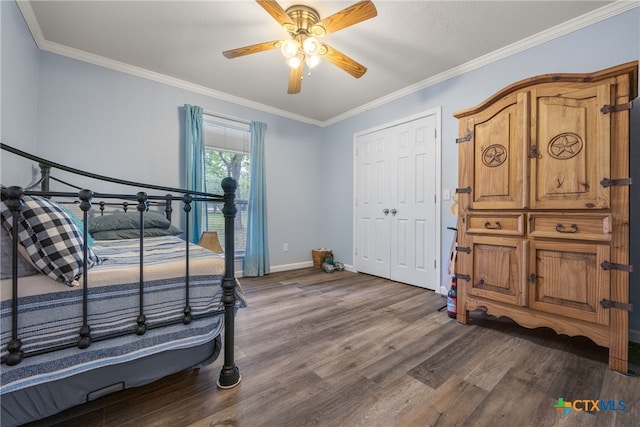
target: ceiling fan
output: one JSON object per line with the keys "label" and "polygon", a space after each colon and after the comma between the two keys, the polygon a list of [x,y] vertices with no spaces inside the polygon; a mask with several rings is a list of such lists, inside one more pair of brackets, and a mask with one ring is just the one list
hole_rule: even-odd
{"label": "ceiling fan", "polygon": [[360,1],[328,17],[321,20],[317,11],[309,6],[301,5],[293,5],[285,10],[275,0],[256,0],[290,35],[289,39],[265,42],[225,51],[223,55],[229,59],[273,49],[280,48],[290,68],[288,94],[300,93],[303,69],[305,64],[310,68],[315,67],[322,57],[358,79],[368,70],[367,68],[329,45],[320,42],[318,38],[377,16],[377,10],[370,0]]}

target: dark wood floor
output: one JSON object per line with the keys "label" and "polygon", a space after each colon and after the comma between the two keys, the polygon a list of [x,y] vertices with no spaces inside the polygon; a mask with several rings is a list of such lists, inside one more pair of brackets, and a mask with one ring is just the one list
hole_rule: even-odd
{"label": "dark wood floor", "polygon": [[[197,371],[187,370],[146,386],[114,394],[55,416],[35,425],[76,426],[404,426],[640,426],[640,379],[615,373],[607,368],[607,351],[586,339],[562,337],[545,328],[527,330],[507,321],[474,316],[472,325],[461,325],[437,309],[445,305],[443,297],[427,290],[361,274],[338,272],[330,274],[311,268],[241,280],[250,305],[237,314],[236,361],[242,375],[242,384],[231,390],[218,390],[215,385],[222,362],[222,356],[213,364]],[[565,401],[600,400],[624,401],[625,411],[572,411],[565,416],[554,407],[560,397]]]}

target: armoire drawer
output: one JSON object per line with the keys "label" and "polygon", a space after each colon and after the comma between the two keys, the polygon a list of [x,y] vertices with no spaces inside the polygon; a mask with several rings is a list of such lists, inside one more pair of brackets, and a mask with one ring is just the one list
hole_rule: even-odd
{"label": "armoire drawer", "polygon": [[604,214],[590,213],[586,214],[574,213],[563,214],[559,213],[529,213],[529,233],[532,238],[555,238],[598,241],[611,241],[611,214],[602,213]]}
{"label": "armoire drawer", "polygon": [[466,228],[467,233],[472,234],[510,235],[519,236],[524,236],[524,213],[513,213],[509,214],[503,213],[471,213],[467,215]]}

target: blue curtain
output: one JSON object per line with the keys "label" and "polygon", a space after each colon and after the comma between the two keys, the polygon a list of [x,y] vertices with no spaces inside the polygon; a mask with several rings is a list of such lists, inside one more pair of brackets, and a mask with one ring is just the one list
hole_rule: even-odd
{"label": "blue curtain", "polygon": [[270,273],[267,229],[266,183],[265,178],[264,141],[266,130],[266,123],[252,121],[250,126],[251,138],[251,180],[248,204],[247,237],[246,248],[243,269],[243,275],[249,277],[261,276]]}
{"label": "blue curtain", "polygon": [[[186,180],[187,190],[204,191],[205,175],[204,158],[205,149],[203,127],[203,111],[202,107],[185,104],[185,133],[186,153],[185,157],[186,165]],[[198,243],[205,217],[205,210],[201,203],[192,203],[192,214],[189,226],[191,228],[187,239],[194,243]]]}

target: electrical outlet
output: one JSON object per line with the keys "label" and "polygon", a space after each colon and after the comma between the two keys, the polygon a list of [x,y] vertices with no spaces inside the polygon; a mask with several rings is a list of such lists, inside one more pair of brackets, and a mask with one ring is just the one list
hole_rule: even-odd
{"label": "electrical outlet", "polygon": [[284,243],[283,247],[283,251],[286,252],[288,252],[288,243]]}

